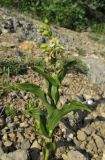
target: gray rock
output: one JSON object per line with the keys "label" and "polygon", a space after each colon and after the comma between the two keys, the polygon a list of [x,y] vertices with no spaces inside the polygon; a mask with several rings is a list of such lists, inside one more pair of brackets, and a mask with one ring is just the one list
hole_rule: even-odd
{"label": "gray rock", "polygon": [[16,150],[16,151],[6,154],[2,152],[1,152],[0,156],[0,160],[28,160],[28,152],[25,150]]}
{"label": "gray rock", "polygon": [[69,151],[67,155],[69,157],[66,159],[71,160],[88,160],[85,156],[78,151],[70,150],[72,151]]}
{"label": "gray rock", "polygon": [[9,129],[12,128],[16,127],[15,126],[15,123],[8,123],[7,126]]}
{"label": "gray rock", "polygon": [[4,119],[2,118],[0,118],[0,127],[3,127],[5,123]]}
{"label": "gray rock", "polygon": [[78,130],[77,135],[78,140],[83,141],[86,139],[86,135],[85,132],[81,131],[79,131]]}
{"label": "gray rock", "polygon": [[23,140],[22,145],[21,143],[21,148],[25,150],[26,150],[30,148],[30,144],[29,140]]}
{"label": "gray rock", "polygon": [[100,151],[105,145],[103,140],[100,136],[96,135],[94,135],[94,138],[97,146]]}
{"label": "gray rock", "polygon": [[10,141],[8,140],[4,142],[4,146],[7,147],[13,146],[11,145],[14,144]]}
{"label": "gray rock", "polygon": [[37,141],[35,140],[31,146],[32,149],[35,148],[39,149],[40,151],[41,147]]}
{"label": "gray rock", "polygon": [[29,126],[29,124],[25,121],[21,123],[20,122],[20,127],[21,127],[25,128]]}
{"label": "gray rock", "polygon": [[94,82],[95,83],[103,87],[104,90],[105,88],[105,62],[102,60],[98,58],[100,57],[91,56],[89,56],[84,59],[84,60],[88,67],[88,78]]}
{"label": "gray rock", "polygon": [[10,117],[9,115],[6,119],[6,123],[11,123],[12,121],[11,115]]}

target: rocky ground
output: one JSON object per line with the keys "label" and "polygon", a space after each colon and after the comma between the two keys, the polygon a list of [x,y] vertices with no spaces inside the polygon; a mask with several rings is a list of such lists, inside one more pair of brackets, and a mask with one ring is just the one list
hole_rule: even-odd
{"label": "rocky ground", "polygon": [[[53,27],[53,31],[57,34],[65,48],[65,57],[74,57],[79,58],[84,61],[88,68],[88,72],[87,75],[82,74],[74,71],[68,73],[64,79],[62,85],[61,92],[63,96],[61,96],[60,103],[62,104],[68,100],[75,99],[79,100],[84,101],[91,107],[92,111],[91,113],[83,112],[80,111],[76,112],[72,112],[67,115],[59,125],[56,131],[55,135],[57,142],[58,147],[56,152],[55,159],[67,160],[105,160],[105,58],[105,44],[100,42],[104,42],[105,37],[104,35],[98,36],[98,41],[94,40],[94,34],[90,32],[86,32],[80,33],[69,30],[63,28],[59,28]],[[7,81],[11,83],[14,82],[32,82],[37,84],[46,88],[46,87],[42,78],[32,70],[30,66],[24,66],[22,61],[29,62],[39,63],[36,59],[43,57],[42,51],[40,50],[39,46],[42,42],[46,42],[46,38],[42,35],[39,26],[40,22],[16,13],[8,11],[5,9],[0,8],[0,68],[2,65],[2,61],[7,60],[16,60],[21,64],[18,69],[16,65],[12,71],[13,74],[7,74],[4,68],[4,73],[0,75],[0,83]],[[42,150],[41,141],[41,137],[35,132],[34,119],[28,115],[24,114],[25,108],[30,105],[34,97],[33,95],[20,91],[16,90],[1,94],[0,101],[0,160],[30,160],[41,159]],[[7,114],[6,110],[9,105],[10,108],[14,108],[14,113],[12,109],[12,114]],[[37,105],[42,106],[41,101]]]}

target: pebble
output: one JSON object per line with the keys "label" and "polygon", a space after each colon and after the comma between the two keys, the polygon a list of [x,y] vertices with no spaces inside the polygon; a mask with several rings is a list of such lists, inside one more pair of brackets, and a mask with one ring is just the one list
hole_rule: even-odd
{"label": "pebble", "polygon": [[9,115],[6,119],[6,123],[11,123],[12,121],[11,115],[10,117]]}
{"label": "pebble", "polygon": [[16,150],[16,151],[8,153],[9,154],[6,154],[2,152],[0,156],[0,160],[28,160],[29,158],[28,159],[29,156],[27,151],[25,150]]}
{"label": "pebble", "polygon": [[4,119],[2,118],[0,118],[0,127],[3,127],[5,123]]}
{"label": "pebble", "polygon": [[8,137],[7,133],[5,133],[2,138],[5,142],[8,138]]}
{"label": "pebble", "polygon": [[72,150],[68,152],[67,157],[68,155],[67,160],[87,160],[85,156],[78,151],[74,151]]}
{"label": "pebble", "polygon": [[26,122],[22,122],[21,124],[20,122],[20,127],[21,127],[25,128],[29,126],[30,125]]}
{"label": "pebble", "polygon": [[94,135],[94,138],[97,146],[99,150],[102,150],[105,145],[103,140],[100,136],[96,135]]}
{"label": "pebble", "polygon": [[16,137],[15,133],[9,133],[8,135],[12,142],[13,141],[14,141]]}
{"label": "pebble", "polygon": [[16,137],[18,138],[18,142],[22,142],[24,139],[24,138],[21,133],[17,132],[17,136]]}
{"label": "pebble", "polygon": [[3,143],[5,147],[9,147],[12,146],[13,143],[10,141],[8,140]]}
{"label": "pebble", "polygon": [[15,124],[16,123],[7,123],[7,127],[10,128],[14,128]]}
{"label": "pebble", "polygon": [[78,140],[83,141],[86,139],[86,135],[85,132],[81,131],[79,131],[78,130],[77,135]]}
{"label": "pebble", "polygon": [[41,147],[37,141],[35,140],[31,146],[31,148],[34,148],[41,149]]}
{"label": "pebble", "polygon": [[104,146],[103,153],[102,160],[105,160],[105,148]]}
{"label": "pebble", "polygon": [[22,149],[26,150],[30,148],[30,144],[29,140],[25,140],[25,139],[22,141],[21,148]]}

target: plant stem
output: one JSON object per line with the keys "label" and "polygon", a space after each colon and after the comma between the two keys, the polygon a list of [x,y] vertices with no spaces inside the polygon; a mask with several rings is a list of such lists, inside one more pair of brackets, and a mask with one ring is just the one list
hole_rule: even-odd
{"label": "plant stem", "polygon": [[47,147],[45,150],[45,155],[44,160],[48,160],[50,155],[50,151]]}

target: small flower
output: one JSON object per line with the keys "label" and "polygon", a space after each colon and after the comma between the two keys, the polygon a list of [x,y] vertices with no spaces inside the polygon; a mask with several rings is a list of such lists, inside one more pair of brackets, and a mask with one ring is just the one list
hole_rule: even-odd
{"label": "small flower", "polygon": [[59,40],[55,37],[51,39],[49,43],[49,46],[52,48],[59,43]]}

